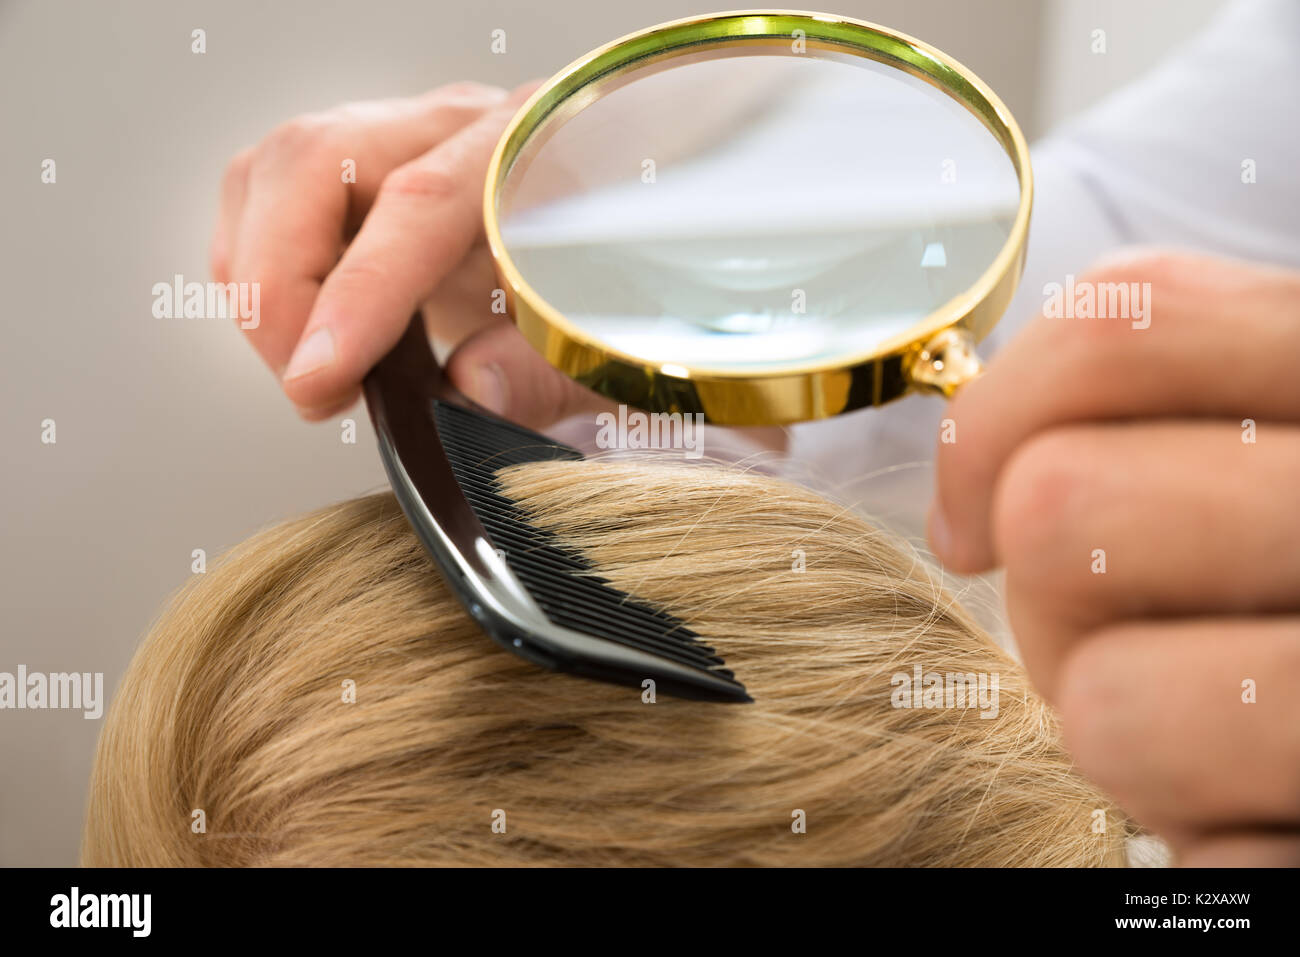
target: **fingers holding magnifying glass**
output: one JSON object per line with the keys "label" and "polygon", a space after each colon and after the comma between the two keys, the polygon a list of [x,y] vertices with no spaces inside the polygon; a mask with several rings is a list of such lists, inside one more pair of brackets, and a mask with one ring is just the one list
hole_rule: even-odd
{"label": "fingers holding magnifying glass", "polygon": [[1300,559],[1293,546],[1300,528],[1292,502],[1300,479],[1300,388],[1293,367],[1300,344],[1300,274],[1201,256],[1167,254],[1109,264],[1080,278],[1097,303],[1127,293],[1131,314],[1097,318],[1041,318],[999,355],[986,376],[963,389],[949,409],[957,441],[940,444],[930,541],[947,567],[965,572],[1004,567],[1007,612],[1030,678],[1060,714],[1065,740],[1081,770],[1114,796],[1127,813],[1168,841],[1182,863],[1283,863],[1294,859],[1300,827],[1300,741],[1296,690],[1300,685]]}
{"label": "fingers holding magnifying glass", "polygon": [[947,568],[962,573],[980,572],[1000,563],[993,526],[996,485],[1014,453],[1039,433],[1078,423],[1165,418],[1216,418],[1227,421],[1300,422],[1300,381],[1295,374],[1295,356],[1300,349],[1300,283],[1293,272],[1196,255],[1156,253],[1097,268],[1080,277],[1077,286],[1094,291],[1098,302],[1128,302],[1127,314],[1108,318],[1039,318],[997,355],[985,375],[962,388],[946,413],[955,425],[956,441],[939,443],[936,464],[936,497],[929,524],[930,543]]}
{"label": "fingers holding magnifying glass", "polygon": [[[306,419],[320,419],[357,396],[363,375],[398,341],[412,314],[467,257],[483,234],[481,197],[484,173],[502,130],[536,84],[519,87],[492,109],[425,154],[387,175],[357,236],[324,281],[282,379],[284,391]],[[470,307],[490,318],[491,288],[487,287]]]}
{"label": "fingers holding magnifying glass", "polygon": [[382,181],[392,170],[431,149],[504,100],[508,91],[475,83],[457,83],[412,98],[347,104],[324,112],[299,117],[276,128],[257,145],[234,156],[223,177],[218,218],[210,249],[212,275],[217,281],[256,284],[259,306],[253,317],[241,317],[242,332],[279,378],[298,342],[323,281],[336,264],[342,250],[369,211]]}

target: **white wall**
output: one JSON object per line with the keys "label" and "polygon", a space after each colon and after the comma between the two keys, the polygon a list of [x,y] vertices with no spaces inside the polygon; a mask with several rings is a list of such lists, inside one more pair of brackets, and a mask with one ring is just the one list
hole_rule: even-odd
{"label": "white wall", "polygon": [[[1037,93],[1035,120],[1038,129],[1043,132],[1131,80],[1153,65],[1165,51],[1194,34],[1225,4],[1225,0],[1047,0],[1042,5],[1042,59],[1039,66],[1040,82]],[[1095,30],[1104,31],[1105,53],[1093,53]]]}

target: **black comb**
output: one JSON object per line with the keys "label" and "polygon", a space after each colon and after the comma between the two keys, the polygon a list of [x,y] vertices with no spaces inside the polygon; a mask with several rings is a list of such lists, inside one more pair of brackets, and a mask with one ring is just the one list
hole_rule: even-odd
{"label": "black comb", "polygon": [[397,499],[414,530],[466,610],[494,640],[520,656],[545,667],[593,679],[640,688],[650,678],[658,691],[681,698],[727,702],[752,701],[720,657],[681,621],[611,586],[580,553],[563,545],[554,534],[533,525],[516,503],[504,495],[494,473],[507,466],[538,461],[583,459],[581,452],[487,412],[450,387],[436,361],[417,313],[398,344],[365,379],[364,390],[384,464]]}

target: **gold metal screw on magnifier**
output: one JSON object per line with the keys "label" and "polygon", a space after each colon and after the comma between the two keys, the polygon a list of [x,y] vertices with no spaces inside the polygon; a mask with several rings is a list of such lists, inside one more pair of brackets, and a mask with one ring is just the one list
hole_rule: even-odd
{"label": "gold metal screw on magnifier", "polygon": [[974,378],[983,371],[983,365],[975,351],[975,342],[969,332],[960,328],[949,328],[935,336],[914,353],[906,367],[906,375],[915,390],[933,392],[948,398],[952,397],[960,386]]}
{"label": "gold metal screw on magnifier", "polygon": [[[1023,266],[1033,190],[1027,143],[1006,106],[977,76],[945,54],[913,38],[870,23],[827,14],[762,10],[729,12],[674,21],[628,35],[588,54],[553,76],[523,105],[502,135],[489,166],[484,195],[485,229],[509,310],[527,341],[561,372],[613,400],[657,412],[702,412],[711,423],[726,425],[780,425],[832,416],[859,408],[880,405],[916,391],[950,395],[982,369],[974,347],[994,326],[1011,300]],[[610,91],[627,84],[630,72],[665,67],[678,57],[699,55],[703,49],[788,44],[792,36],[801,36],[808,50],[870,59],[902,71],[931,85],[961,104],[989,130],[1010,159],[1020,184],[1019,202],[1007,238],[987,269],[967,290],[941,305],[909,330],[864,353],[813,363],[774,364],[757,371],[648,361],[612,348],[567,319],[524,279],[502,238],[499,218],[503,186],[530,137],[552,123],[562,123]]]}

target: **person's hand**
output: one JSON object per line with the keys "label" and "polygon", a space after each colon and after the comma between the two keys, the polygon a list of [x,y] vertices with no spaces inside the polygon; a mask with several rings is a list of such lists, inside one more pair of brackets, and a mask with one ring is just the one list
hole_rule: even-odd
{"label": "person's hand", "polygon": [[1136,820],[1168,839],[1182,864],[1300,864],[1300,374],[1300,274],[1187,254],[1150,254],[1103,267],[1079,278],[1109,299],[1113,283],[1150,284],[1148,328],[1142,319],[1039,318],[997,356],[986,375],[965,387],[948,410],[955,442],[940,442],[929,534],[934,551],[949,569],[968,573],[1005,566],[1007,611],[1030,675],[1061,715],[1065,739],[1081,769],[1109,791]]}
{"label": "person's hand", "polygon": [[216,281],[259,283],[260,316],[247,335],[303,417],[316,421],[340,412],[356,401],[363,376],[399,339],[414,312],[422,306],[432,339],[456,348],[446,367],[453,384],[478,402],[523,424],[539,427],[602,403],[597,397],[546,365],[506,318],[491,311],[496,280],[484,237],[481,200],[487,165],[499,135],[537,83],[528,83],[512,92],[472,83],[457,83],[411,99],[354,104],[292,120],[231,161],[222,185],[219,219],[211,245],[211,270]]}

